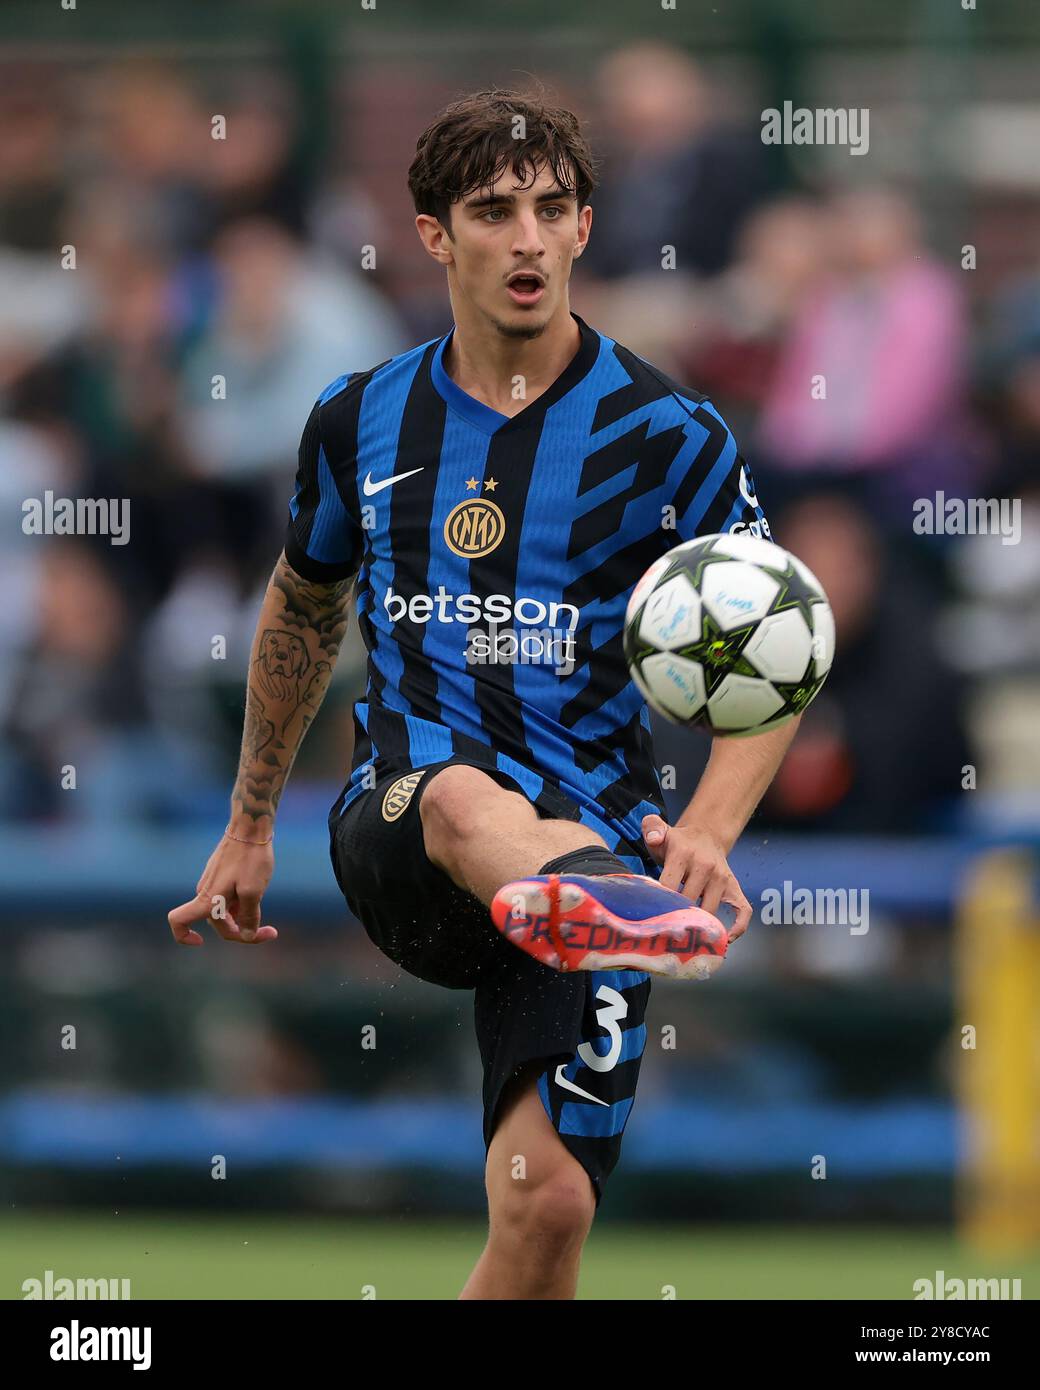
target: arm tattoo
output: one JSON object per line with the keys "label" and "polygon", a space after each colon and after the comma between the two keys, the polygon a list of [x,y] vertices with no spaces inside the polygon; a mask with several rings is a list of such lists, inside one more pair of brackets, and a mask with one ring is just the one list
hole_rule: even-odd
{"label": "arm tattoo", "polygon": [[335,660],[346,628],[346,611],[343,601],[348,595],[352,581],[347,580],[331,585],[323,585],[306,581],[292,571],[283,558],[275,570],[271,585],[281,593],[284,603],[283,621],[286,627],[298,631],[310,628],[317,636],[319,648],[330,660]]}
{"label": "arm tattoo", "polygon": [[324,698],[347,626],[347,610],[351,579],[325,585],[306,580],[292,570],[283,554],[277,564],[266,594],[250,667],[243,742],[238,776],[232,796],[233,810],[255,820],[273,816],[303,738]]}

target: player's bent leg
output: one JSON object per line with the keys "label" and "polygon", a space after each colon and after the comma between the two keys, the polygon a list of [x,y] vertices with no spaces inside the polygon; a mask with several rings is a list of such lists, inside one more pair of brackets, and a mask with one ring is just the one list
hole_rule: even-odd
{"label": "player's bent leg", "polygon": [[571,850],[595,844],[606,847],[601,837],[587,826],[575,821],[540,818],[533,804],[521,793],[506,789],[479,768],[456,763],[434,772],[422,790],[419,811],[427,857],[457,884],[488,905],[504,883],[529,875],[548,861]]}
{"label": "player's bent leg", "polygon": [[512,1085],[501,1105],[499,1122],[487,1152],[486,1179],[489,1207],[489,1235],[487,1244],[461,1295],[462,1299],[533,1299],[566,1300],[575,1298],[582,1249],[597,1207],[590,1178],[579,1161],[568,1151],[551,1124],[537,1090],[538,1066],[526,1070]]}
{"label": "player's bent leg", "polygon": [[716,917],[649,876],[632,873],[608,849],[602,837],[581,822],[542,818],[523,794],[509,790],[479,768],[456,763],[433,772],[422,791],[419,813],[427,858],[459,886],[489,907],[494,924],[511,943],[553,969],[561,971],[631,969],[682,979],[706,979],[727,954],[728,931]]}

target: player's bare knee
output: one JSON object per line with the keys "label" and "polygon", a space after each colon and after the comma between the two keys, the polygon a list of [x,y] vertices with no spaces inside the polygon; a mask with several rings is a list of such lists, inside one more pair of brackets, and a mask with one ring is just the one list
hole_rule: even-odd
{"label": "player's bare knee", "polygon": [[569,1169],[548,1176],[540,1181],[514,1180],[498,1193],[490,1211],[492,1235],[523,1241],[526,1247],[553,1250],[567,1248],[583,1241],[587,1235],[595,1214],[595,1201],[590,1182],[584,1172]]}
{"label": "player's bare knee", "polygon": [[442,769],[433,776],[423,793],[419,808],[426,847],[432,858],[448,845],[486,833],[492,805],[503,798],[509,798],[522,808],[530,805],[521,794],[509,791],[479,769],[463,765],[454,765]]}

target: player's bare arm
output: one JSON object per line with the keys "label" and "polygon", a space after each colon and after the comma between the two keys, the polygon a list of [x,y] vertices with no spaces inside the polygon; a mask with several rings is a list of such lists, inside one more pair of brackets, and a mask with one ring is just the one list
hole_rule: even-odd
{"label": "player's bare arm", "polygon": [[659,883],[679,891],[713,915],[723,901],[735,908],[736,916],[728,937],[731,942],[746,932],[753,911],[726,859],[777,772],[800,724],[801,715],[776,729],[746,739],[714,738],[710,759],[694,795],[674,826],[669,826],[660,816],[648,815],[642,819],[644,837],[655,859],[663,866]]}
{"label": "player's bare arm", "polygon": [[246,945],[276,939],[276,928],[260,924],[260,904],[274,869],[272,842],[277,807],[304,737],[325,696],[347,625],[350,579],[327,584],[309,581],[294,572],[283,553],[277,562],[262,605],[251,654],[239,770],[232,794],[229,826],[202,873],[194,898],[171,911],[168,918],[174,937],[182,945],[202,945],[202,938],[192,925],[207,920],[224,939]]}

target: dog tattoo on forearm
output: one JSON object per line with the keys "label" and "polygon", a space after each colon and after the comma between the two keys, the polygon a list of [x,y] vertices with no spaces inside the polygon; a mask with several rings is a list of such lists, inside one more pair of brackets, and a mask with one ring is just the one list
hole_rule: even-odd
{"label": "dog tattoo on forearm", "polygon": [[262,712],[267,713],[267,700],[288,707],[277,735],[283,739],[291,721],[302,705],[312,705],[314,696],[322,690],[331,671],[331,664],[323,659],[313,663],[302,638],[280,629],[266,629],[262,635],[257,656],[253,664],[255,687],[266,699],[261,705]]}

